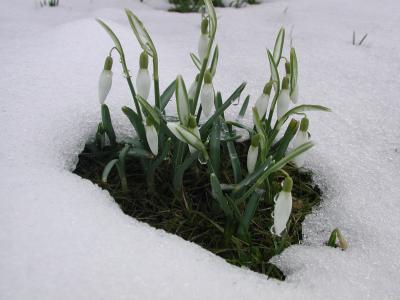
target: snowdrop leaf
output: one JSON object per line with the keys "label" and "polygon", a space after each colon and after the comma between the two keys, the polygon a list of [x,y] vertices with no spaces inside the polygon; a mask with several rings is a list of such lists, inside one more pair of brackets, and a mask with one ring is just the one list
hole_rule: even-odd
{"label": "snowdrop leaf", "polygon": [[217,201],[220,207],[224,212],[227,217],[232,217],[232,211],[228,204],[228,202],[223,193],[221,187],[220,183],[215,173],[210,174],[210,180],[212,191],[213,198]]}
{"label": "snowdrop leaf", "polygon": [[213,77],[215,76],[217,66],[219,57],[219,50],[218,45],[217,45],[214,50],[213,56],[212,58],[210,67],[210,71]]}
{"label": "snowdrop leaf", "polygon": [[279,31],[278,35],[276,39],[273,54],[273,58],[276,65],[277,66],[278,66],[281,58],[284,42],[285,36],[285,29],[282,27]]}
{"label": "snowdrop leaf", "polygon": [[[233,171],[235,184],[241,181],[242,179],[242,175],[240,162],[236,149],[232,140],[227,140],[226,143],[228,150],[229,155]],[[229,138],[233,136],[231,128],[226,125],[223,121],[222,126],[222,127],[224,131],[224,135]]]}
{"label": "snowdrop leaf", "polygon": [[102,122],[104,130],[105,130],[108,137],[112,146],[115,146],[116,144],[116,136],[113,127],[111,119],[109,110],[107,105],[105,104],[104,103],[101,107]]}
{"label": "snowdrop leaf", "polygon": [[318,105],[314,105],[304,104],[295,107],[286,112],[278,121],[275,126],[275,130],[279,131],[281,127],[291,115],[301,113],[307,111],[321,111],[328,112],[332,111],[328,108],[324,106]]}
{"label": "snowdrop leaf", "polygon": [[190,111],[189,102],[187,91],[183,78],[179,75],[176,80],[177,84],[176,85],[176,92],[175,90],[176,96],[177,111],[178,113],[179,119],[182,125],[187,126],[188,126],[189,116]]}
{"label": "snowdrop leaf", "polygon": [[238,235],[244,238],[248,237],[248,232],[249,226],[257,209],[261,195],[260,193],[254,192],[253,192],[247,204],[246,205],[244,213],[242,218],[241,218],[238,230]]}
{"label": "snowdrop leaf", "polygon": [[158,126],[160,125],[160,121],[159,114],[156,110],[156,109],[151,106],[147,101],[138,95],[136,95],[136,97],[142,107],[144,111]]}
{"label": "snowdrop leaf", "polygon": [[267,54],[270,66],[271,78],[271,79],[273,82],[275,90],[278,91],[280,87],[280,81],[279,74],[277,68],[277,66],[271,53],[268,49],[267,52]]}
{"label": "snowdrop leaf", "polygon": [[[198,158],[199,153],[195,151],[195,153],[190,154],[180,165],[175,168],[174,173],[173,183],[175,190],[179,190],[182,185],[183,177],[184,173]],[[183,145],[182,143],[179,144]]]}
{"label": "snowdrop leaf", "polygon": [[176,87],[176,80],[174,80],[165,90],[161,96],[161,111],[164,111],[165,108],[172,97],[175,91]]}
{"label": "snowdrop leaf", "polygon": [[220,153],[221,131],[221,118],[218,118],[214,123],[211,131],[210,138],[210,160],[213,167],[214,172],[217,176],[219,175],[220,165]]}
{"label": "snowdrop leaf", "polygon": [[244,129],[249,132],[250,135],[253,132],[253,128],[251,128],[247,126],[237,122],[233,121],[227,121],[226,124],[234,126],[239,128]]}
{"label": "snowdrop leaf", "polygon": [[135,111],[126,106],[125,105],[122,109],[123,113],[126,115],[133,126],[141,142],[141,144],[142,142],[147,149],[148,147],[144,126],[143,123],[141,119]]}
{"label": "snowdrop leaf", "polygon": [[291,71],[290,84],[290,96],[292,97],[293,94],[297,85],[298,70],[298,66],[296,53],[294,48],[291,48],[290,55],[290,67]]}
{"label": "snowdrop leaf", "polygon": [[132,28],[135,35],[142,48],[149,56],[153,57],[157,55],[155,48],[155,47],[150,36],[144,26],[142,22],[133,12],[128,9],[125,10],[125,11],[129,21],[131,28]]}
{"label": "snowdrop leaf", "polygon": [[246,85],[244,81],[233,93],[222,105],[222,106],[218,107],[214,113],[206,122],[200,129],[201,136],[204,137],[208,132],[216,118],[223,114],[226,109],[238,98],[239,98]]}
{"label": "snowdrop leaf", "polygon": [[137,148],[133,147],[128,151],[127,156],[142,158],[150,159],[154,158],[154,155],[150,152],[146,150],[141,148]]}
{"label": "snowdrop leaf", "polygon": [[208,14],[210,23],[209,22],[210,34],[213,36],[215,36],[215,34],[217,26],[217,19],[214,7],[212,1],[213,0],[204,0],[204,3],[207,9]]}
{"label": "snowdrop leaf", "polygon": [[107,180],[110,173],[112,169],[118,161],[118,159],[114,159],[110,161],[105,167],[102,174],[102,181],[103,183],[107,183]]}
{"label": "snowdrop leaf", "polygon": [[190,56],[193,62],[199,71],[200,71],[202,67],[202,63],[201,63],[199,58],[193,53],[190,53]]}
{"label": "snowdrop leaf", "polygon": [[243,118],[247,110],[250,98],[250,95],[248,95],[245,99],[243,103],[239,113],[238,118]]}
{"label": "snowdrop leaf", "polygon": [[113,41],[115,46],[117,49],[120,55],[122,65],[124,73],[128,75],[128,71],[126,63],[125,58],[124,52],[121,44],[117,36],[116,35],[106,23],[99,19],[96,19],[96,20],[103,28],[106,31]]}

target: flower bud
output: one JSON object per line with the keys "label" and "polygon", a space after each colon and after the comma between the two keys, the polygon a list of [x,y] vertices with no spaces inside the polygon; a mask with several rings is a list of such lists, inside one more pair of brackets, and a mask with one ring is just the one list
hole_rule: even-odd
{"label": "flower bud", "polygon": [[268,107],[270,95],[271,93],[272,85],[271,81],[264,86],[263,94],[256,100],[255,106],[259,115],[260,119],[262,119],[266,113]]}
{"label": "flower bud", "polygon": [[189,89],[188,94],[188,98],[190,99],[194,99],[197,85],[199,77],[199,74],[198,74],[193,82],[190,86]]}
{"label": "flower bud", "polygon": [[201,93],[200,97],[203,111],[205,116],[207,117],[210,115],[214,105],[214,96],[215,98],[214,88],[212,82],[212,78],[211,74],[209,70],[208,69],[205,73],[204,80],[204,84]]}
{"label": "flower bud", "polygon": [[278,97],[277,102],[277,114],[279,120],[289,109],[290,104],[289,85],[289,78],[285,76],[282,82],[282,88]]}
{"label": "flower bud", "polygon": [[294,88],[294,89],[290,95],[290,97],[293,103],[296,104],[298,101],[298,96],[299,92],[298,89],[298,85],[297,82]]}
{"label": "flower bud", "polygon": [[257,162],[258,157],[259,147],[260,136],[257,134],[252,137],[251,143],[247,156],[247,167],[249,174],[253,173]]}
{"label": "flower bud", "polygon": [[286,177],[283,183],[282,191],[278,193],[277,197],[275,199],[275,204],[273,216],[274,220],[274,224],[271,230],[274,234],[280,236],[283,231],[285,230],[287,222],[290,216],[292,208],[292,197],[291,193],[293,182],[290,177]]}
{"label": "flower bud", "polygon": [[285,69],[286,75],[289,75],[289,77],[291,73],[290,62],[286,61],[288,62],[285,62]]}
{"label": "flower bud", "polygon": [[104,68],[100,76],[99,81],[98,92],[99,100],[100,104],[104,104],[105,101],[108,95],[112,85],[112,78],[113,74],[111,70],[112,68],[113,60],[111,56],[108,56],[105,61]]}
{"label": "flower bud", "polygon": [[158,153],[158,134],[156,129],[151,119],[149,118],[147,118],[145,124],[144,124],[147,141],[150,149],[152,153],[156,156]]}
{"label": "flower bud", "polygon": [[[201,140],[200,132],[196,122],[196,118],[195,117],[191,115],[189,118],[188,126],[188,130],[193,134],[199,139]],[[189,144],[189,149],[190,153],[193,153],[197,151],[198,150]]]}
{"label": "flower bud", "polygon": [[[304,117],[301,121],[300,126],[300,128],[296,135],[296,136],[293,142],[293,147],[296,148],[304,144],[309,141],[309,140],[308,130],[309,122],[308,118]],[[293,161],[298,168],[302,167],[304,164],[306,156],[306,153],[303,152],[294,158]]]}
{"label": "flower bud", "polygon": [[209,19],[205,18],[202,20],[201,27],[201,34],[199,39],[198,48],[198,52],[199,58],[201,62],[203,61],[207,53],[208,49],[209,39],[210,41],[208,34],[208,20]]}
{"label": "flower bud", "polygon": [[151,81],[150,76],[148,69],[148,57],[147,52],[143,51],[140,56],[139,64],[140,66],[136,79],[136,84],[137,94],[144,99],[147,100],[150,92]]}

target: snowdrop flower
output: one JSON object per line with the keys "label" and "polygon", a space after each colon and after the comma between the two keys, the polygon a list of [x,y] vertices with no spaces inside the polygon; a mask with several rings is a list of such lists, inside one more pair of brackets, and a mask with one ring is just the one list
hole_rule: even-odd
{"label": "snowdrop flower", "polygon": [[105,101],[108,95],[112,85],[112,80],[113,72],[111,71],[113,62],[112,56],[108,56],[105,61],[104,68],[100,76],[99,81],[98,92],[99,100],[100,104],[104,104]]}
{"label": "snowdrop flower", "polygon": [[190,86],[189,89],[188,94],[188,98],[190,99],[194,99],[197,85],[199,77],[199,74],[198,74],[193,82]]}
{"label": "snowdrop flower", "polygon": [[198,53],[200,61],[203,62],[204,59],[207,53],[210,39],[208,33],[208,19],[204,17],[201,23],[201,35],[199,39],[198,48]]}
{"label": "snowdrop flower", "polygon": [[[309,141],[308,129],[309,125],[309,121],[305,116],[301,121],[299,130],[294,140],[293,144],[294,148],[296,148],[300,146]],[[305,153],[302,153],[294,158],[293,160],[296,166],[300,168],[304,165],[305,157]]]}
{"label": "snowdrop flower", "polygon": [[153,122],[150,118],[147,118],[145,123],[144,124],[147,141],[151,151],[155,156],[158,154],[158,134]]}
{"label": "snowdrop flower", "polygon": [[202,107],[204,114],[207,118],[210,115],[214,104],[214,88],[212,82],[212,76],[209,70],[208,69],[205,73],[204,78],[204,84],[200,95]]}
{"label": "snowdrop flower", "polygon": [[150,75],[148,69],[148,57],[147,52],[143,51],[140,56],[139,65],[140,63],[140,68],[137,75],[136,79],[136,83],[137,93],[140,96],[144,99],[147,100],[149,95],[151,83]]}
{"label": "snowdrop flower", "polygon": [[247,167],[249,174],[253,173],[257,162],[259,149],[259,144],[260,138],[258,134],[256,135],[254,135],[251,140],[251,144],[248,151],[247,160]]}
{"label": "snowdrop flower", "polygon": [[[200,140],[201,140],[200,132],[196,122],[196,118],[195,117],[191,115],[189,118],[188,126],[189,131],[193,134]],[[194,153],[198,150],[197,149],[190,145],[189,146],[188,144],[190,153]]]}
{"label": "snowdrop flower", "polygon": [[293,184],[292,180],[289,176],[285,178],[283,183],[282,190],[275,199],[275,204],[273,216],[274,220],[274,224],[271,230],[273,234],[280,236],[283,231],[285,230],[287,222],[290,216],[292,208],[292,197],[291,192]]}
{"label": "snowdrop flower", "polygon": [[255,104],[255,106],[256,108],[260,119],[262,119],[266,113],[268,107],[270,95],[271,93],[272,85],[271,81],[264,86],[263,93],[257,100]]}
{"label": "snowdrop flower", "polygon": [[277,114],[279,120],[289,109],[290,103],[290,98],[289,83],[289,79],[288,77],[284,77],[282,84],[282,88],[278,97],[277,102]]}

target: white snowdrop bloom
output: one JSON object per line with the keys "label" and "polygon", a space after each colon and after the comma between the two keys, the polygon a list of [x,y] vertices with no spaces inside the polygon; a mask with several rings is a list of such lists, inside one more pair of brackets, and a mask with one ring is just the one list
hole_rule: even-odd
{"label": "white snowdrop bloom", "polygon": [[200,61],[203,62],[204,59],[207,53],[210,39],[208,33],[208,20],[209,19],[205,18],[202,20],[201,27],[201,33],[198,44],[198,53]]}
{"label": "white snowdrop bloom", "polygon": [[247,167],[249,174],[253,173],[257,162],[259,149],[259,139],[260,139],[259,135],[256,135],[252,137],[251,144],[248,151],[247,158]]}
{"label": "white snowdrop bloom", "polygon": [[289,109],[291,100],[290,101],[289,88],[289,78],[285,77],[283,80],[282,84],[282,88],[278,97],[277,102],[277,114],[279,120]]}
{"label": "white snowdrop bloom", "polygon": [[199,75],[196,75],[196,77],[192,84],[190,85],[188,93],[188,98],[190,99],[194,99],[197,85],[198,81]]}
{"label": "white snowdrop bloom", "polygon": [[267,83],[264,88],[263,91],[262,95],[258,98],[255,104],[259,117],[262,119],[266,113],[268,107],[270,95],[272,87],[272,83]]}
{"label": "white snowdrop bloom", "polygon": [[294,89],[291,95],[290,94],[290,98],[295,105],[298,101],[298,95],[299,93],[298,88],[298,84],[296,84]]}
{"label": "white snowdrop bloom", "polygon": [[148,57],[147,53],[143,51],[140,56],[140,60],[139,62],[140,66],[136,79],[136,84],[137,94],[144,99],[147,100],[150,92],[151,82],[150,74],[148,70]]}
{"label": "white snowdrop bloom", "polygon": [[212,82],[212,77],[211,73],[207,70],[205,73],[204,80],[204,84],[202,88],[200,98],[203,112],[206,117],[210,116],[211,113],[214,105],[214,99],[215,95],[214,88]]}
{"label": "white snowdrop bloom", "polygon": [[152,121],[148,118],[144,124],[147,141],[151,151],[155,156],[158,154],[158,134],[156,129]]}
{"label": "white snowdrop bloom", "polygon": [[184,81],[181,75],[178,75],[176,81],[176,88],[175,92],[176,98],[177,110],[179,119],[182,125],[187,126],[189,120],[190,112],[189,101]]}
{"label": "white snowdrop bloom", "polygon": [[102,72],[99,79],[98,92],[99,100],[100,104],[104,104],[105,101],[108,95],[112,85],[112,79],[113,73],[111,70],[113,62],[112,57],[108,56],[106,59],[103,71]]}
{"label": "white snowdrop bloom", "polygon": [[[293,147],[296,148],[304,144],[309,141],[308,129],[309,123],[308,119],[306,117],[301,120],[301,121],[299,130],[293,142]],[[306,156],[306,153],[301,153],[300,155],[296,156],[293,160],[293,161],[297,167],[301,168],[304,164]]]}
{"label": "white snowdrop bloom", "polygon": [[274,220],[274,224],[271,230],[273,234],[280,236],[283,231],[285,230],[287,222],[290,216],[292,208],[292,197],[291,192],[293,183],[291,177],[286,177],[283,184],[282,190],[275,199],[275,204],[273,216]]}
{"label": "white snowdrop bloom", "polygon": [[[188,130],[200,140],[201,140],[200,132],[196,122],[196,118],[195,117],[191,115],[189,118],[188,125]],[[198,150],[189,144],[189,149],[190,153],[194,153]]]}
{"label": "white snowdrop bloom", "polygon": [[199,137],[199,131],[197,134],[197,129],[194,128],[190,129],[187,128],[178,123],[174,122],[169,122],[168,121],[167,126],[172,133],[176,136],[176,138],[190,146],[192,146],[197,150],[205,151],[205,147],[200,138]]}

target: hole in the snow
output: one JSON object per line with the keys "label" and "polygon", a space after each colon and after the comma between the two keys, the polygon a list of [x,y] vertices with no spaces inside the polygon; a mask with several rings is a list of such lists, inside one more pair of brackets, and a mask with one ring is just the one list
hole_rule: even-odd
{"label": "hole in the snow", "polygon": [[[74,173],[93,182],[108,190],[122,209],[124,213],[158,228],[177,235],[187,240],[195,243],[223,258],[229,263],[247,268],[281,280],[286,279],[279,268],[268,262],[270,258],[280,253],[290,245],[299,243],[302,238],[302,223],[306,215],[310,213],[313,207],[321,202],[321,190],[312,181],[312,173],[305,169],[299,170],[289,163],[284,169],[292,178],[294,183],[292,192],[293,198],[293,208],[285,233],[280,237],[273,236],[270,231],[273,221],[271,214],[274,208],[273,197],[281,188],[279,175],[271,181],[277,183],[270,187],[270,196],[266,194],[261,199],[249,228],[250,236],[246,241],[236,236],[236,232],[226,232],[226,221],[223,214],[212,197],[210,184],[206,166],[199,163],[193,168],[188,170],[184,175],[183,190],[179,193],[175,193],[171,182],[173,161],[169,158],[164,161],[154,176],[154,187],[150,188],[144,172],[145,167],[138,158],[130,158],[126,162],[127,179],[129,192],[122,192],[119,176],[116,170],[111,171],[107,184],[102,183],[102,173],[104,168],[109,161],[115,158],[117,152],[105,151],[96,154],[86,147],[79,157],[79,162]],[[228,150],[221,146],[221,170],[225,170],[220,174],[225,183],[231,183],[232,174]],[[244,171],[246,168],[246,159],[249,142],[237,143],[237,151]],[[239,210],[244,211],[244,205],[240,205]],[[120,150],[124,145],[119,145]]]}

